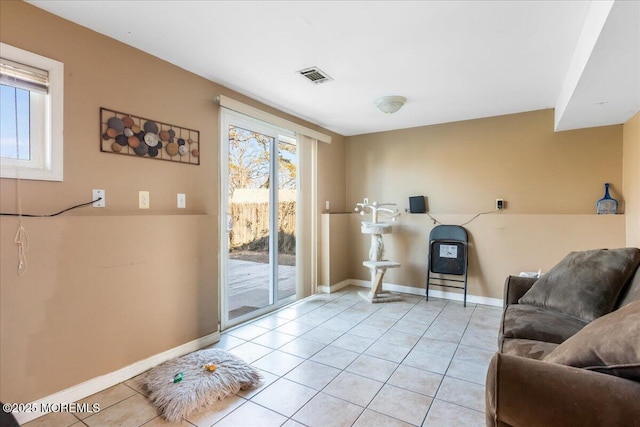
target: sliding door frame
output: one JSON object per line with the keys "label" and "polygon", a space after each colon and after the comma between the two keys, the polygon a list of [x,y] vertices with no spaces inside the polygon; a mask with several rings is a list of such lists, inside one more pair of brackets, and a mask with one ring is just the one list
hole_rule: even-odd
{"label": "sliding door frame", "polygon": [[[278,158],[280,135],[295,138],[296,133],[231,110],[221,108],[220,167],[220,233],[219,252],[220,278],[219,282],[220,296],[220,318],[222,330],[275,310],[282,306],[294,301],[299,297],[299,271],[296,275],[296,293],[284,299],[279,299],[278,250],[278,189],[279,185],[278,164]],[[270,268],[269,291],[269,305],[229,320],[228,290],[229,278],[229,235],[230,221],[229,182],[229,129],[231,125],[274,138],[269,152],[270,158],[269,170],[270,174],[269,191],[270,214],[269,223],[269,262]],[[297,206],[300,202],[300,177],[298,173],[296,177],[297,193]],[[296,230],[296,259],[299,259],[297,237]],[[296,261],[296,269],[303,268]],[[296,214],[296,224],[300,224],[298,219]]]}

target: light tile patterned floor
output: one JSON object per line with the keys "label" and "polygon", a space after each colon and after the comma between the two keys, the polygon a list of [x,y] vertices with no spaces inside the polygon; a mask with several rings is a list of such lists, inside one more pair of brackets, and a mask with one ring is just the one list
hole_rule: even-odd
{"label": "light tile patterned floor", "polygon": [[30,422],[25,426],[118,426],[145,427],[177,425],[190,427],[319,426],[391,427],[396,426],[484,426],[484,388],[487,366],[496,348],[499,322],[502,309],[468,303],[466,308],[458,302],[405,295],[403,301],[384,304],[369,304],[357,296],[358,288],[349,287],[335,293],[317,295],[262,318],[224,333],[215,347],[227,349],[260,369],[264,375],[260,389],[244,391],[193,414],[180,424],[170,424],[163,420],[145,396],[137,377],[82,400],[91,403],[100,403],[101,411],[93,415],[51,414]]}

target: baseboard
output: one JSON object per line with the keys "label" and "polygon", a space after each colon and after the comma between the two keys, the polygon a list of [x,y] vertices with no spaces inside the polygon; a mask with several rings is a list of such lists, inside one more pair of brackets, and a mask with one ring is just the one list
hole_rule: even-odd
{"label": "baseboard", "polygon": [[[479,296],[467,294],[467,302],[483,305],[493,306],[498,307],[503,307],[503,300],[498,298]],[[459,293],[442,291],[438,290],[434,290],[430,289],[429,294],[430,297],[440,298],[452,300],[457,301],[463,301],[464,299],[463,294]]]}
{"label": "baseboard", "polygon": [[[134,377],[144,372],[161,363],[203,348],[220,341],[220,332],[218,331],[137,362],[113,372],[94,378],[43,398],[31,403],[31,408],[42,408],[52,404],[67,404],[75,402]],[[15,412],[13,414],[18,422],[22,424],[42,416],[48,412]]]}
{"label": "baseboard", "polygon": [[335,292],[348,286],[351,285],[352,280],[348,279],[329,286],[318,286],[318,291],[322,293],[330,293]]}
{"label": "baseboard", "polygon": [[[398,292],[415,295],[425,296],[425,289],[409,286],[383,282],[383,289],[394,292]],[[498,298],[494,298],[467,294],[467,302],[484,305],[503,307],[503,300]],[[463,301],[463,294],[459,293],[430,289],[429,296],[432,297],[446,299],[456,301]],[[338,283],[340,284],[346,282],[352,285],[367,288],[371,288],[371,282],[364,280],[350,279]]]}

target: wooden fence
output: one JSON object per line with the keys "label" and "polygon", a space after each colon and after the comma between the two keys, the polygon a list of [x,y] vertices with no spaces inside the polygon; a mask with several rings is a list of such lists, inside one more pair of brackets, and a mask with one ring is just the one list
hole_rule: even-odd
{"label": "wooden fence", "polygon": [[[232,229],[230,233],[230,249],[234,250],[249,245],[254,244],[258,246],[265,246],[265,251],[268,243],[269,225],[269,203],[231,203],[230,209],[233,221]],[[296,210],[296,202],[291,201],[287,202],[282,202],[278,204],[278,224],[279,232],[295,236]]]}

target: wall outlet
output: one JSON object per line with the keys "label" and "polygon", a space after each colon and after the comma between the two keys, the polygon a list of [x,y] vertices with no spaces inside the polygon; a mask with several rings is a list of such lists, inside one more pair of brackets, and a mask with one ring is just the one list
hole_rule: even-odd
{"label": "wall outlet", "polygon": [[500,211],[504,209],[505,209],[505,203],[503,199],[496,199],[496,210]]}
{"label": "wall outlet", "polygon": [[149,209],[150,207],[150,196],[148,191],[139,191],[139,208],[142,209]]}
{"label": "wall outlet", "polygon": [[92,200],[94,200],[93,205],[91,206],[98,208],[104,208],[106,205],[106,201],[105,190],[101,189],[93,189],[92,192]]}
{"label": "wall outlet", "polygon": [[186,194],[182,193],[178,193],[177,196],[177,208],[186,208]]}

